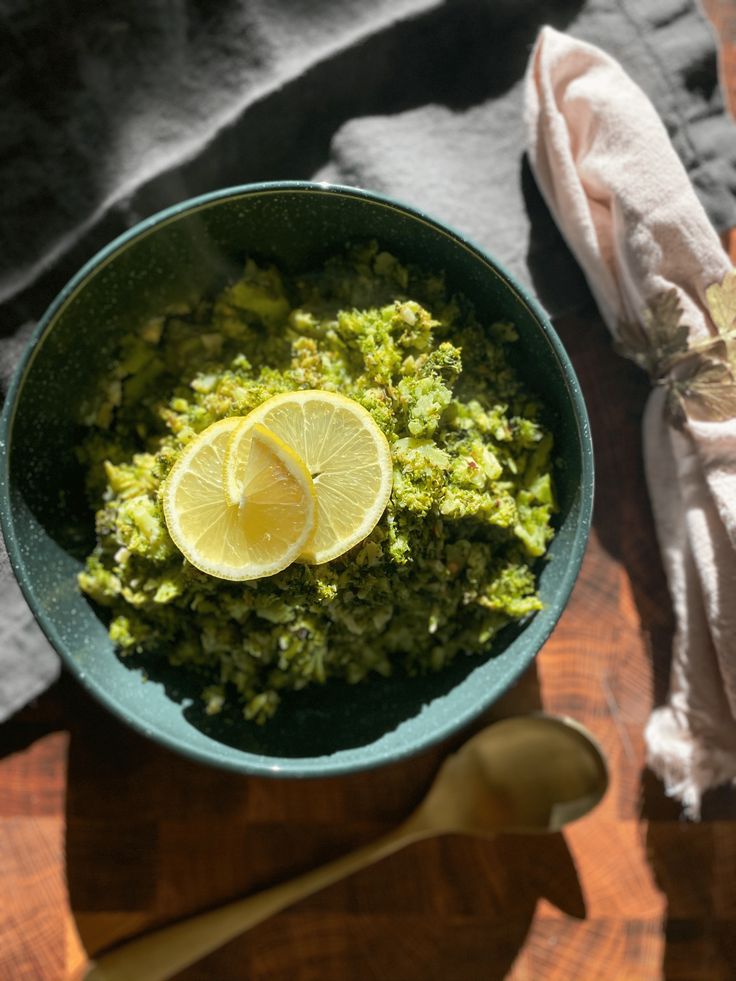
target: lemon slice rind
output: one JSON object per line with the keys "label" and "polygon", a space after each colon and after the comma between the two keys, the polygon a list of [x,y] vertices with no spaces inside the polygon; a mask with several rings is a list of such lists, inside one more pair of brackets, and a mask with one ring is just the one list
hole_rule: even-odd
{"label": "lemon slice rind", "polygon": [[164,516],[172,540],[188,561],[200,571],[222,579],[242,581],[273,575],[290,565],[301,553],[313,535],[316,521],[316,498],[312,480],[304,464],[291,448],[260,424],[252,434],[254,459],[246,462],[250,470],[244,499],[233,505],[228,502],[222,482],[223,464],[227,444],[232,434],[243,422],[243,417],[230,417],[213,424],[186,445],[166,479],[162,494]]}
{"label": "lemon slice rind", "polygon": [[368,536],[383,514],[390,496],[392,483],[392,459],[388,441],[367,410],[358,403],[339,394],[320,390],[298,390],[271,397],[246,416],[230,438],[225,455],[223,480],[228,501],[237,502],[242,492],[242,474],[254,425],[261,424],[283,440],[304,462],[313,480],[317,501],[317,518],[314,536],[298,558],[310,564],[322,564],[343,554]]}

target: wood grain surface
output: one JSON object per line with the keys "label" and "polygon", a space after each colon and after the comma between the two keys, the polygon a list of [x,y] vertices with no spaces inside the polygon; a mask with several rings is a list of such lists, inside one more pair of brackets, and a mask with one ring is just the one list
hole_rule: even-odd
{"label": "wood grain surface", "polygon": [[[496,709],[495,715],[512,714],[542,704],[549,711],[571,714],[595,732],[608,756],[613,781],[600,808],[561,835],[545,838],[502,837],[490,842],[453,838],[423,842],[286,911],[178,976],[183,981],[475,981],[732,981],[736,976],[736,792],[722,789],[707,796],[700,824],[687,823],[644,768],[642,730],[651,709],[665,695],[672,624],[644,484],[639,426],[649,384],[637,369],[612,353],[605,329],[593,314],[557,324],[581,380],[591,417],[596,454],[597,492],[593,531],[572,601],[534,667]],[[321,862],[389,829],[421,798],[449,744],[399,765],[362,775],[306,783],[243,778],[197,766],[146,741],[108,716],[67,676],[0,730],[0,980],[5,981],[67,981],[82,971],[89,955],[140,931],[262,887]]]}

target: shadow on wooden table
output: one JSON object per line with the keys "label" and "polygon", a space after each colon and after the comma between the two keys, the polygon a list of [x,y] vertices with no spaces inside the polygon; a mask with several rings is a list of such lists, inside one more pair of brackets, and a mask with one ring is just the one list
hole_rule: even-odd
{"label": "shadow on wooden table", "polygon": [[[69,686],[71,727],[66,814],[66,862],[71,906],[82,941],[90,955],[142,931],[267,886],[330,859],[377,836],[396,824],[422,797],[444,755],[467,738],[468,732],[429,752],[395,766],[337,779],[304,781],[245,778],[197,765],[148,742],[110,717],[77,686]],[[504,978],[521,948],[539,900],[542,896],[572,916],[584,917],[585,909],[576,871],[562,834],[543,838],[503,836],[489,842],[453,837],[419,843],[271,919],[179,976],[183,979],[319,978],[323,981],[385,977],[392,980]],[[538,685],[533,670],[496,707],[493,718],[526,712],[539,705]]]}
{"label": "shadow on wooden table", "polygon": [[682,819],[680,806],[666,797],[661,782],[649,771],[645,771],[642,780],[644,813],[648,819],[647,848],[650,862],[658,885],[667,897],[667,921],[665,927],[665,952],[663,962],[663,981],[733,981],[736,962],[736,891],[733,874],[736,863],[736,791],[726,787],[705,794],[701,818],[697,824]]}

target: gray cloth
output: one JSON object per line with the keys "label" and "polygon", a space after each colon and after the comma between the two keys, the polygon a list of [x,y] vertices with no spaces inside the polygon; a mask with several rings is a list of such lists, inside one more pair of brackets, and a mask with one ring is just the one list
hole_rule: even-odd
{"label": "gray cloth", "polygon": [[[590,302],[585,283],[544,207],[523,158],[521,82],[532,43],[543,22],[597,44],[617,58],[653,100],[713,222],[720,230],[736,224],[736,142],[718,90],[713,35],[693,0],[372,0],[220,0],[115,0],[102,4],[0,0],[8,51],[0,84],[0,300],[4,301],[0,362],[4,374],[20,350],[18,324],[35,320],[60,286],[97,248],[138,219],[180,199],[219,187],[259,180],[313,178],[357,185],[391,194],[450,223],[488,249],[536,293],[554,315]],[[0,556],[0,720],[42,689],[54,674],[55,662],[10,583],[5,556]]]}
{"label": "gray cloth", "polygon": [[[36,623],[11,572],[4,544],[0,535],[0,723],[50,685],[59,676],[60,666],[58,658]],[[0,383],[5,393],[13,369],[32,331],[33,323],[27,323],[0,341]]]}

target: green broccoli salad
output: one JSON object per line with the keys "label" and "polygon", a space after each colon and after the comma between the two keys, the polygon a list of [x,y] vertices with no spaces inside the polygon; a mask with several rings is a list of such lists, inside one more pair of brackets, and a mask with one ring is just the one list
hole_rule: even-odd
{"label": "green broccoli salad", "polygon": [[[174,307],[136,326],[123,338],[112,370],[83,408],[86,436],[78,449],[96,519],[96,545],[78,579],[83,592],[110,611],[109,634],[121,655],[152,654],[199,675],[207,712],[218,713],[226,702],[240,701],[245,718],[265,722],[278,709],[280,692],[339,678],[354,684],[376,673],[437,671],[461,654],[479,655],[501,628],[540,609],[535,570],[553,535],[552,436],[543,423],[542,406],[509,363],[517,332],[509,322],[480,323],[466,300],[447,295],[442,278],[405,266],[374,243],[349,248],[313,273],[292,276],[248,258],[242,277],[215,296]],[[297,389],[321,389],[341,393],[364,406],[388,439],[394,461],[393,489],[385,513],[369,536],[341,557],[319,566],[295,563],[274,576],[245,582],[229,582],[198,571],[178,552],[167,531],[160,500],[163,481],[186,442],[221,417],[243,416],[275,394]]]}

